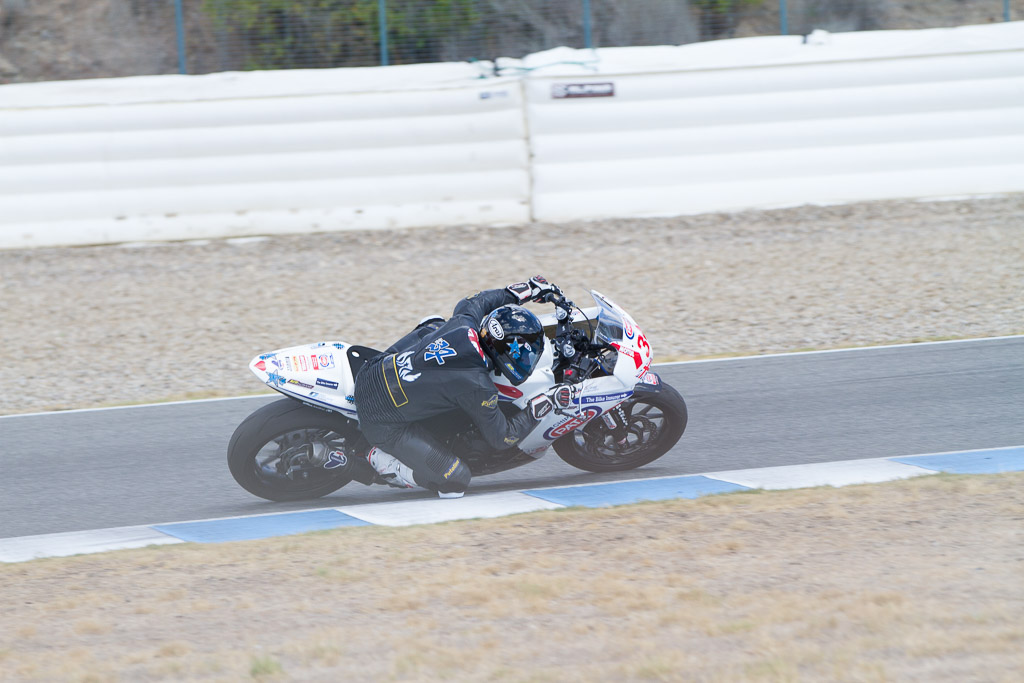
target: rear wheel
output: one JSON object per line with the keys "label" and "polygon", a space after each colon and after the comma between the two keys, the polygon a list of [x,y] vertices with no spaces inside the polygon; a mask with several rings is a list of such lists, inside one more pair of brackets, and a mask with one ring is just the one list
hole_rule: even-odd
{"label": "rear wheel", "polygon": [[348,459],[355,456],[354,447],[361,437],[355,421],[306,406],[291,399],[283,399],[260,408],[243,421],[235,431],[229,443],[227,458],[230,471],[237,482],[251,494],[273,501],[292,501],[318,498],[334,491],[351,481],[351,477],[346,474]]}
{"label": "rear wheel", "polygon": [[564,461],[577,468],[594,472],[606,472],[630,470],[647,464],[662,456],[675,445],[685,430],[688,417],[686,405],[682,396],[671,386],[664,384],[659,392],[640,391],[612,411],[620,411],[615,417],[616,427],[612,428],[600,417],[592,420],[582,428],[566,435],[554,442],[554,449]]}

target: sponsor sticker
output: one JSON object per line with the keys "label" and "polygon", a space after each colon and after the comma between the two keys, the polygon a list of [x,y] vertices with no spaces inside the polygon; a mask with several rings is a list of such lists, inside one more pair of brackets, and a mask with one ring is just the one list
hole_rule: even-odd
{"label": "sponsor sticker", "polygon": [[310,356],[312,365],[313,370],[320,370],[319,365],[317,360],[317,356],[315,354]]}
{"label": "sponsor sticker", "polygon": [[559,438],[575,430],[584,425],[596,416],[600,414],[601,409],[595,406],[591,406],[582,410],[578,416],[571,417],[549,429],[544,433],[544,438],[551,440]]}
{"label": "sponsor sticker", "polygon": [[624,331],[625,335],[628,339],[633,339],[635,335],[635,331],[633,325],[629,319],[624,319],[623,324]]}
{"label": "sponsor sticker", "polygon": [[315,382],[317,386],[320,386],[336,390],[338,387],[338,383],[334,381],[326,380],[321,378],[317,378]]}
{"label": "sponsor sticker", "polygon": [[451,466],[444,474],[443,476],[446,480],[454,473],[456,469],[459,465],[461,461],[457,457],[455,461]]}
{"label": "sponsor sticker", "polygon": [[333,354],[321,354],[317,356],[321,370],[322,369],[329,369],[335,367]]}
{"label": "sponsor sticker", "polygon": [[324,469],[335,469],[347,465],[348,461],[347,456],[341,450],[333,450],[328,453],[328,458],[324,465]]}
{"label": "sponsor sticker", "polygon": [[299,386],[308,389],[312,389],[314,385],[307,384],[299,381],[295,379],[290,379],[286,381],[289,384]]}
{"label": "sponsor sticker", "polygon": [[639,380],[642,383],[650,385],[659,385],[660,381],[658,376],[655,373],[647,371]]}
{"label": "sponsor sticker", "polygon": [[504,339],[505,333],[499,321],[492,317],[488,320],[487,327],[488,333],[496,340],[500,340]]}
{"label": "sponsor sticker", "polygon": [[265,371],[266,370],[266,366],[265,361],[261,360],[255,364],[255,367],[261,371]]}
{"label": "sponsor sticker", "polygon": [[496,407],[498,400],[498,394],[494,394],[491,398],[481,402],[481,407],[492,408]]}
{"label": "sponsor sticker", "polygon": [[522,374],[511,364],[507,362],[503,364],[516,379],[522,379]]}
{"label": "sponsor sticker", "polygon": [[612,343],[611,346],[617,349],[620,354],[627,356],[633,359],[637,370],[642,366],[642,359],[640,353],[623,345],[620,345],[616,343]]}
{"label": "sponsor sticker", "polygon": [[629,398],[633,392],[629,391],[616,393],[584,396],[581,402],[583,404],[590,404],[601,403],[609,401],[614,401],[618,402]]}
{"label": "sponsor sticker", "polygon": [[603,97],[612,97],[615,93],[614,82],[602,82],[600,83],[560,83],[552,85],[551,96],[556,99]]}

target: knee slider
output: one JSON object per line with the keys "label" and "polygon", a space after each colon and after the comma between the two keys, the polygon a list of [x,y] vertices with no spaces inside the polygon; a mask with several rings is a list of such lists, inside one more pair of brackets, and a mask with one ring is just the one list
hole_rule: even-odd
{"label": "knee slider", "polygon": [[470,470],[460,458],[456,458],[453,462],[442,474],[437,486],[437,491],[442,493],[463,492],[467,489],[472,477]]}

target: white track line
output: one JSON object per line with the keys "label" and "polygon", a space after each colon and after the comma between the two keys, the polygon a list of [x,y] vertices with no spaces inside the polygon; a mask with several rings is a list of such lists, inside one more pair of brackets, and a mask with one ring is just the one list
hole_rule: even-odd
{"label": "white track line", "polygon": [[[653,364],[658,367],[705,363],[759,359],[863,351],[871,351],[910,347],[993,341],[1013,339],[1024,339],[1024,335],[1008,335],[1004,336],[925,342],[917,342],[888,345],[859,347],[778,353],[666,362]],[[268,398],[279,394],[266,393],[242,396],[162,402],[128,405],[13,414],[0,415],[0,419],[22,417],[93,412],[190,404],[224,401]]]}
{"label": "white track line", "polygon": [[745,356],[739,356],[667,362],[655,364],[665,366],[743,360],[825,354],[864,351],[884,350],[898,348],[927,346],[1015,339],[1024,339],[1024,335],[1007,335],[1005,336],[989,337],[936,341],[906,343],[886,345],[817,350],[786,352]]}

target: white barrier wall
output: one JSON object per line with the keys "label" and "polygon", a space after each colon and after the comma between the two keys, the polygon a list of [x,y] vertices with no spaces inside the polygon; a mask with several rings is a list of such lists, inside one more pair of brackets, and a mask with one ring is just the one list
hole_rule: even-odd
{"label": "white barrier wall", "polygon": [[[1019,23],[922,31],[898,31],[794,37],[771,37],[676,47],[619,49],[588,68],[584,51],[555,51],[531,56],[526,62],[566,62],[537,72],[526,84],[533,159],[533,210],[537,220],[555,221],[612,216],[666,215],[814,203],[1024,191],[1024,23]],[[587,83],[595,97],[565,98],[566,86],[579,90]]]}
{"label": "white barrier wall", "polygon": [[555,50],[501,63],[520,76],[485,79],[482,67],[466,64],[150,77],[0,86],[0,248],[433,225],[517,223],[617,216],[674,214],[810,203],[1024,191],[1024,22],[952,29],[743,39],[674,47]]}
{"label": "white barrier wall", "polygon": [[228,74],[197,77],[154,77],[0,87],[0,247],[219,237],[235,235],[473,223],[529,221],[528,160],[519,84],[507,79],[480,80],[470,65],[433,65],[387,69],[391,82],[380,80],[377,69]]}

